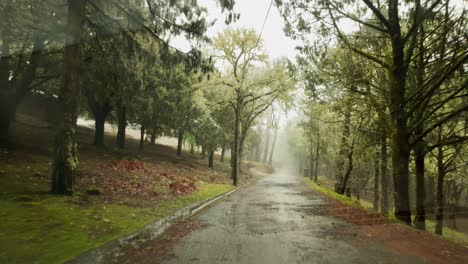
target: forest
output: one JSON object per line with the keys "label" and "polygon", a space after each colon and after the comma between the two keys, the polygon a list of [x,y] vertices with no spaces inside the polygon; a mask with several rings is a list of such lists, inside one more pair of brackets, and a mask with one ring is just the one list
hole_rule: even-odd
{"label": "forest", "polygon": [[[140,213],[128,208],[139,207],[149,210],[151,202],[171,207],[164,216],[195,201],[220,195],[259,176],[292,165],[296,173],[336,193],[371,205],[369,210],[412,227],[442,235],[447,229],[468,232],[468,67],[467,4],[458,0],[381,1],[377,0],[272,0],[261,30],[234,25],[243,17],[234,0],[211,0],[221,14],[225,29],[211,37],[206,33],[216,23],[208,18],[208,9],[197,1],[169,0],[45,0],[21,0],[0,2],[0,186],[0,204],[9,220],[1,226],[4,231],[23,214],[17,207],[42,206],[38,211],[49,210],[54,203],[76,204],[77,211],[110,207],[130,213],[117,221],[126,221],[92,244],[78,245],[73,252],[47,256],[46,261],[60,262],[137,229],[153,220],[148,212],[138,222],[130,223]],[[271,8],[278,11],[285,26],[277,31],[297,43],[295,59],[271,56],[261,36]],[[104,227],[118,223],[112,216],[100,216]],[[182,39],[192,47],[187,51],[174,45],[175,39]],[[175,140],[174,149],[160,144],[166,138]],[[7,252],[0,259],[11,260]],[[85,129],[83,121],[93,125]],[[58,226],[69,220],[57,220]],[[137,130],[138,137],[129,136]],[[93,226],[92,215],[88,226]],[[31,257],[19,260],[29,262]]]}
{"label": "forest", "polygon": [[[451,226],[455,226],[455,213],[465,214],[468,196],[467,189],[468,84],[467,71],[466,5],[456,1],[283,1],[282,13],[285,18],[287,32],[302,43],[297,61],[297,66],[305,93],[300,105],[305,116],[291,132],[290,144],[294,146],[298,158],[310,177],[317,181],[317,174],[335,180],[334,188],[337,193],[357,196],[364,195],[373,203],[373,208],[385,214],[394,213],[397,218],[420,229],[426,229],[426,219],[436,220],[435,232],[441,235],[444,218],[452,219]],[[310,38],[314,31],[319,38]]]}

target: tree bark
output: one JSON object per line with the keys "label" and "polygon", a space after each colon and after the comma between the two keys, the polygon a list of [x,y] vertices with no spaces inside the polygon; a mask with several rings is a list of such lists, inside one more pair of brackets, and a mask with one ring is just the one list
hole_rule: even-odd
{"label": "tree bark", "polygon": [[142,150],[144,149],[145,131],[145,127],[143,124],[140,128],[140,136],[139,149]]}
{"label": "tree bark", "polygon": [[214,152],[215,152],[214,150],[210,150],[210,152],[208,160],[208,167],[212,169],[214,168]]}
{"label": "tree bark", "polygon": [[95,120],[95,126],[94,145],[99,146],[104,146],[105,128],[105,121],[111,109],[109,102],[102,103],[98,103],[95,99],[93,95],[88,92],[86,92],[88,100],[88,105],[92,112]]}
{"label": "tree bark", "polygon": [[0,60],[0,146],[7,146],[9,138],[9,130],[12,120],[12,113],[15,106],[14,104],[15,100],[15,90],[11,85],[9,80],[10,76],[10,35],[7,29],[3,29],[1,37],[2,37],[2,52]]}
{"label": "tree bark", "polygon": [[238,166],[239,174],[243,173],[242,172],[242,162],[244,155],[243,157],[244,143],[246,136],[246,134],[242,133],[241,132],[239,144],[238,159]]}
{"label": "tree bark", "polygon": [[346,156],[349,159],[350,148],[349,147],[350,126],[351,118],[351,104],[348,104],[346,108],[345,119],[343,124],[343,128],[341,140],[338,160],[337,165],[337,170],[338,176],[337,181],[338,185],[336,189],[339,194],[344,194],[346,187],[345,182],[345,173],[344,169],[345,161]]}
{"label": "tree bark", "polygon": [[64,59],[65,67],[63,84],[59,92],[59,112],[60,114],[57,127],[57,131],[55,139],[54,158],[52,170],[52,193],[59,194],[72,194],[74,190],[75,176],[78,163],[77,150],[75,135],[76,129],[76,122],[78,115],[81,76],[80,75],[82,56],[81,45],[83,24],[84,24],[86,0],[68,0],[68,15],[66,43],[64,50]]}
{"label": "tree bark", "polygon": [[118,123],[117,142],[117,147],[121,149],[125,148],[126,128],[127,124],[126,113],[126,107],[122,105],[122,102],[120,102],[117,111],[118,119]]}
{"label": "tree bark", "polygon": [[182,150],[183,138],[184,131],[181,129],[179,129],[178,132],[178,140],[177,151],[176,155],[179,156],[183,155],[182,154]]}
{"label": "tree bark", "polygon": [[[426,230],[425,221],[426,217],[425,210],[425,159],[426,153],[424,140],[422,139],[416,143],[413,150],[414,154],[415,166],[416,188],[416,211],[414,223],[417,229]],[[424,86],[424,65],[424,44],[424,30],[422,24],[420,28],[421,36],[420,34],[419,49],[418,63],[417,76],[417,88]],[[417,123],[415,130],[415,134],[418,135],[422,134],[424,131],[424,124],[418,121],[423,120],[423,114],[424,108],[420,106],[416,111],[415,116],[415,120]]]}
{"label": "tree bark", "polygon": [[204,146],[202,144],[201,149],[201,158],[204,159],[205,158],[206,150]]}
{"label": "tree bark", "polygon": [[444,163],[444,154],[442,144],[442,129],[440,126],[438,133],[438,144],[439,142],[437,157],[437,167],[438,171],[437,184],[436,210],[436,220],[435,233],[439,235],[443,234],[444,209],[444,178],[446,173]]}
{"label": "tree bark", "polygon": [[150,143],[151,145],[155,145],[156,143],[156,132],[153,130],[151,133],[150,139]]}
{"label": "tree bark", "polygon": [[380,136],[380,159],[381,181],[381,210],[382,214],[387,215],[389,211],[389,199],[388,192],[389,188],[388,186],[389,180],[388,182],[387,167],[388,162],[387,145],[387,131],[384,125],[382,128]]}
{"label": "tree bark", "polygon": [[31,84],[35,79],[37,68],[42,57],[44,42],[43,38],[36,34],[34,40],[31,55],[28,61],[29,63],[24,66],[22,72],[15,75],[21,75],[21,79],[14,82],[10,81],[10,72],[12,71],[10,63],[10,34],[6,28],[1,34],[2,44],[2,54],[0,60],[0,146],[7,146],[9,139],[9,130],[11,123],[15,120],[16,109],[17,105],[21,102],[24,97],[30,90]]}
{"label": "tree bark", "polygon": [[392,169],[394,188],[394,196],[395,214],[396,218],[410,225],[411,223],[411,211],[409,201],[409,161],[410,157],[409,138],[409,133],[407,125],[407,114],[405,108],[405,97],[407,68],[404,61],[405,43],[402,37],[398,12],[399,4],[397,0],[389,0],[388,9],[388,29],[391,42],[392,52],[392,66],[389,70],[390,88],[390,110],[393,130],[391,134],[392,154]]}
{"label": "tree bark", "polygon": [[[423,230],[425,230],[425,221],[426,217],[425,212],[425,178],[424,180],[425,174],[425,154],[426,156],[425,150],[424,141],[421,140],[420,142],[416,143],[414,150],[416,185],[416,211],[414,223],[416,228]],[[418,131],[422,131],[422,129],[417,128]]]}
{"label": "tree bark", "polygon": [[343,180],[341,184],[341,189],[339,190],[339,194],[344,194],[347,189],[347,183],[351,175],[351,173],[353,169],[353,157],[354,147],[354,143],[352,143],[348,153],[348,166],[345,174],[343,178]]}
{"label": "tree bark", "polygon": [[374,190],[373,209],[378,212],[379,208],[380,192],[379,188],[380,182],[380,169],[379,165],[380,161],[380,154],[377,150],[376,155],[376,156],[374,159],[374,187],[373,192]]}
{"label": "tree bark", "polygon": [[226,149],[226,145],[223,145],[223,146],[221,150],[221,154],[220,161],[223,162],[224,162]]}
{"label": "tree bark", "polygon": [[237,186],[238,182],[239,168],[239,143],[240,125],[241,103],[240,91],[238,91],[235,110],[234,137],[234,139],[231,159],[232,159],[231,175],[233,182],[233,186]]}
{"label": "tree bark", "polygon": [[96,114],[94,115],[95,119],[95,130],[94,141],[94,145],[99,146],[104,146],[104,141],[105,121],[105,116],[100,114]]}
{"label": "tree bark", "polygon": [[313,178],[314,182],[318,183],[319,162],[320,158],[320,137],[320,128],[319,123],[317,129],[318,129],[317,134],[317,139],[315,157],[315,164],[314,169],[315,167],[313,174]]}
{"label": "tree bark", "polygon": [[[42,58],[43,51],[45,42],[43,37],[40,35],[43,33],[37,33],[34,37],[33,45],[29,62],[25,68],[24,72],[22,72],[22,77],[19,81],[14,84],[16,92],[15,105],[18,105],[22,101],[24,97],[31,89],[31,83],[35,80],[37,69]],[[14,111],[17,109],[14,107]]]}

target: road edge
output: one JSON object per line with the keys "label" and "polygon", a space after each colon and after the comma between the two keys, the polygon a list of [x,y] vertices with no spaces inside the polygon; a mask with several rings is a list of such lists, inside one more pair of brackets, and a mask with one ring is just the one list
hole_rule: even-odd
{"label": "road edge", "polygon": [[220,199],[224,198],[258,180],[259,179],[255,179],[237,187],[227,192],[191,205],[190,205],[178,210],[173,214],[160,219],[141,228],[126,236],[109,242],[96,248],[87,251],[65,262],[71,264],[106,263],[113,257],[120,255],[121,250],[129,246],[135,246],[149,240],[154,240],[160,236],[180,219],[185,219],[191,217]]}

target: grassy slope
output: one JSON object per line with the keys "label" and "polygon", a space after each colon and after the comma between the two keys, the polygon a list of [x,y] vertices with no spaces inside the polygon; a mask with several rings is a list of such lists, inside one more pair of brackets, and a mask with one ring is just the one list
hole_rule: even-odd
{"label": "grassy slope", "polygon": [[[319,185],[313,182],[310,178],[306,178],[307,184],[314,189],[328,196],[333,198],[341,203],[345,205],[356,207],[363,208],[369,211],[373,211],[373,205],[369,202],[361,199],[360,201],[338,194],[329,188],[321,186],[327,184],[320,184],[320,183],[329,180],[323,177],[319,177],[319,181]],[[447,239],[459,244],[464,245],[468,245],[468,235],[462,233],[447,227],[443,227],[443,238]],[[426,227],[427,231],[434,233],[435,227],[435,222],[431,220],[426,220]],[[399,223],[392,213],[387,216],[390,222],[395,223]]]}
{"label": "grassy slope", "polygon": [[98,202],[88,206],[81,206],[75,202],[79,197],[63,197],[48,195],[40,195],[40,197],[29,196],[33,201],[20,202],[13,200],[0,200],[0,206],[2,210],[2,221],[0,221],[0,249],[0,262],[6,263],[13,262],[28,263],[37,261],[43,263],[60,263],[85,251],[132,232],[151,222],[173,213],[178,209],[231,190],[232,186],[221,184],[201,184],[200,189],[193,193],[188,195],[179,196],[172,200],[160,203],[153,207],[136,207]]}
{"label": "grassy slope", "polygon": [[[194,174],[207,174],[198,178],[197,190],[189,194],[173,194],[166,190],[164,195],[148,200],[143,197],[138,198],[118,197],[92,196],[83,194],[84,187],[74,196],[57,196],[49,194],[50,170],[50,145],[51,131],[45,128],[29,129],[21,128],[25,132],[18,141],[22,143],[14,150],[0,152],[0,263],[61,263],[78,255],[83,252],[135,231],[147,224],[169,215],[179,209],[189,205],[221,194],[233,189],[229,182],[229,178],[221,164],[217,164],[219,169],[215,171],[205,170],[205,161],[186,154],[183,160],[171,158],[175,150],[169,149],[167,156],[159,156],[161,151],[157,147],[137,155],[155,168],[163,168],[169,174],[183,171],[178,177]],[[87,177],[102,167],[97,166],[107,159],[111,160],[124,158],[128,155],[134,157],[135,153],[131,151],[125,153],[94,149],[85,142],[91,142],[92,136],[87,132],[81,135],[81,177]],[[137,141],[129,140],[129,148],[137,149]],[[114,177],[108,169],[103,177]],[[217,179],[211,183],[208,179],[214,175]],[[44,142],[28,141],[28,139],[39,140]],[[93,162],[99,156],[99,162]]]}

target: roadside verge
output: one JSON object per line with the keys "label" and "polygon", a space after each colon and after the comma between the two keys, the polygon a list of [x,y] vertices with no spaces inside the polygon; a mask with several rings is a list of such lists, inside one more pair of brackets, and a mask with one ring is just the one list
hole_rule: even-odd
{"label": "roadside verge", "polygon": [[219,200],[249,185],[257,180],[253,180],[225,193],[202,201],[183,208],[170,215],[155,222],[147,225],[141,229],[136,231],[129,235],[119,239],[110,242],[104,245],[84,253],[65,263],[78,264],[99,263],[103,263],[115,256],[119,256],[122,250],[123,249],[129,246],[135,246],[149,240],[152,240],[157,238],[180,219],[184,219],[190,217]]}
{"label": "roadside verge", "polygon": [[435,222],[431,220],[426,220],[426,230],[423,231],[415,229],[396,219],[393,214],[384,215],[374,210],[371,203],[367,201],[354,199],[338,194],[329,188],[319,185],[307,177],[305,180],[309,186],[316,191],[330,198],[344,206],[354,209],[354,212],[342,213],[343,209],[331,209],[327,211],[332,215],[335,214],[335,211],[340,212],[336,214],[338,217],[350,222],[360,225],[390,224],[395,224],[411,232],[426,233],[436,239],[440,239],[447,240],[461,246],[468,248],[468,236],[464,233],[457,231],[447,227],[443,227],[443,236],[436,235],[434,232]]}

